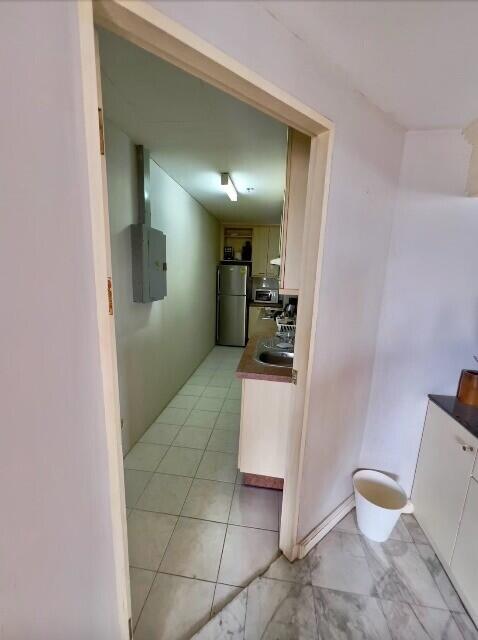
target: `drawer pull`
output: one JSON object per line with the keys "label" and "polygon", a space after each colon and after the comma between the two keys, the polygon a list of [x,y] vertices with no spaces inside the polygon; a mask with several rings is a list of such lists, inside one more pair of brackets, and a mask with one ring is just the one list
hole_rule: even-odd
{"label": "drawer pull", "polygon": [[474,447],[470,445],[463,444],[462,446],[462,450],[465,452],[472,452],[474,451]]}

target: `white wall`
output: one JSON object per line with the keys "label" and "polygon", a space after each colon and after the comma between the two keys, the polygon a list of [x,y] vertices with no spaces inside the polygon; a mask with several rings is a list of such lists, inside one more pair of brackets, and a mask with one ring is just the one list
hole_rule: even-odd
{"label": "white wall", "polygon": [[0,7],[0,83],[3,92],[0,104],[0,288],[3,296],[0,318],[0,506],[0,637],[9,640],[116,640],[119,636],[107,472],[107,461],[95,297],[92,248],[80,80],[78,26],[75,2],[40,2],[1,2]]}
{"label": "white wall", "polygon": [[123,440],[125,452],[137,441],[192,373],[215,343],[215,316],[216,268],[219,250],[219,222],[151,160],[150,166],[150,197],[153,227],[163,231],[167,238],[167,275],[168,295],[164,300],[148,304],[133,303],[130,226],[138,221],[135,153],[134,142],[111,122],[107,120],[106,137],[106,150],[116,328],[121,414],[124,420]]}
{"label": "white wall", "polygon": [[368,404],[376,337],[403,140],[403,131],[349,86],[345,76],[323,59],[315,58],[299,39],[268,13],[264,2],[175,2],[156,0],[152,4],[261,75],[333,120],[337,126],[332,166],[324,267],[312,384],[313,388],[310,427],[307,442],[300,509],[299,534],[302,538],[352,492],[351,475],[358,463]]}
{"label": "white wall", "polygon": [[478,297],[477,270],[478,200],[464,196],[468,165],[471,149],[459,131],[431,131],[427,132],[411,132],[406,135],[400,182],[400,196],[397,204],[378,340],[373,382],[360,465],[385,470],[396,474],[407,492],[411,489],[421,436],[428,393],[455,394],[461,369],[476,366],[472,356],[478,352]]}

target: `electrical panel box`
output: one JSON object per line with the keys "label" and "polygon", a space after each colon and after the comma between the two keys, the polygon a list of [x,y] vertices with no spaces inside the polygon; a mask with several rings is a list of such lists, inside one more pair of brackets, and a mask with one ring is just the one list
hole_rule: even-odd
{"label": "electrical panel box", "polygon": [[166,237],[164,233],[145,224],[133,224],[131,228],[133,287],[133,302],[148,303],[164,299],[167,294],[167,272],[166,249]]}

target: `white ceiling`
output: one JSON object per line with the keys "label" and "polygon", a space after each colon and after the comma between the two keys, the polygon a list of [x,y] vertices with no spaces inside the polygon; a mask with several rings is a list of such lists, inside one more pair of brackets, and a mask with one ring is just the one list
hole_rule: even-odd
{"label": "white ceiling", "polygon": [[358,91],[407,129],[461,128],[478,117],[478,2],[453,0],[445,1],[423,1],[401,0],[378,1],[360,0],[282,1],[264,1],[260,5],[303,41],[313,53],[341,68]]}
{"label": "white ceiling", "polygon": [[[263,223],[276,223],[280,221],[285,183],[287,132],[285,126],[239,101],[227,95],[109,32],[100,31],[100,51],[104,108],[106,116],[125,132],[137,144],[142,144],[150,150],[151,156],[167,173],[208,210],[221,220]],[[220,172],[229,172],[239,193],[238,202],[232,203],[220,189]],[[253,187],[254,191],[248,192],[247,187]]]}

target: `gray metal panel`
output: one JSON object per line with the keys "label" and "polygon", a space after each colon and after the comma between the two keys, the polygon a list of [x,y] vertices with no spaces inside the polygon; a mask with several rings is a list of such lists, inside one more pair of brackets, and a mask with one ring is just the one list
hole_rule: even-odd
{"label": "gray metal panel", "polygon": [[156,229],[150,228],[148,235],[148,261],[149,283],[149,295],[151,300],[162,300],[167,294],[167,281],[166,277],[167,273],[166,256],[166,236],[160,231]]}
{"label": "gray metal panel", "polygon": [[135,224],[130,227],[131,231],[132,269],[133,301],[139,303],[145,303],[150,302],[149,289],[148,282],[149,280],[147,262],[148,248],[148,228],[141,224]]}
{"label": "gray metal panel", "polygon": [[218,294],[242,296],[247,294],[247,284],[248,270],[246,265],[220,265],[218,268]]}
{"label": "gray metal panel", "polygon": [[219,295],[217,299],[217,341],[219,345],[238,346],[244,346],[246,341],[246,331],[247,311],[246,296]]}
{"label": "gray metal panel", "polygon": [[148,303],[162,299],[167,295],[166,266],[166,236],[160,231],[142,224],[131,225],[132,266],[133,302]]}

